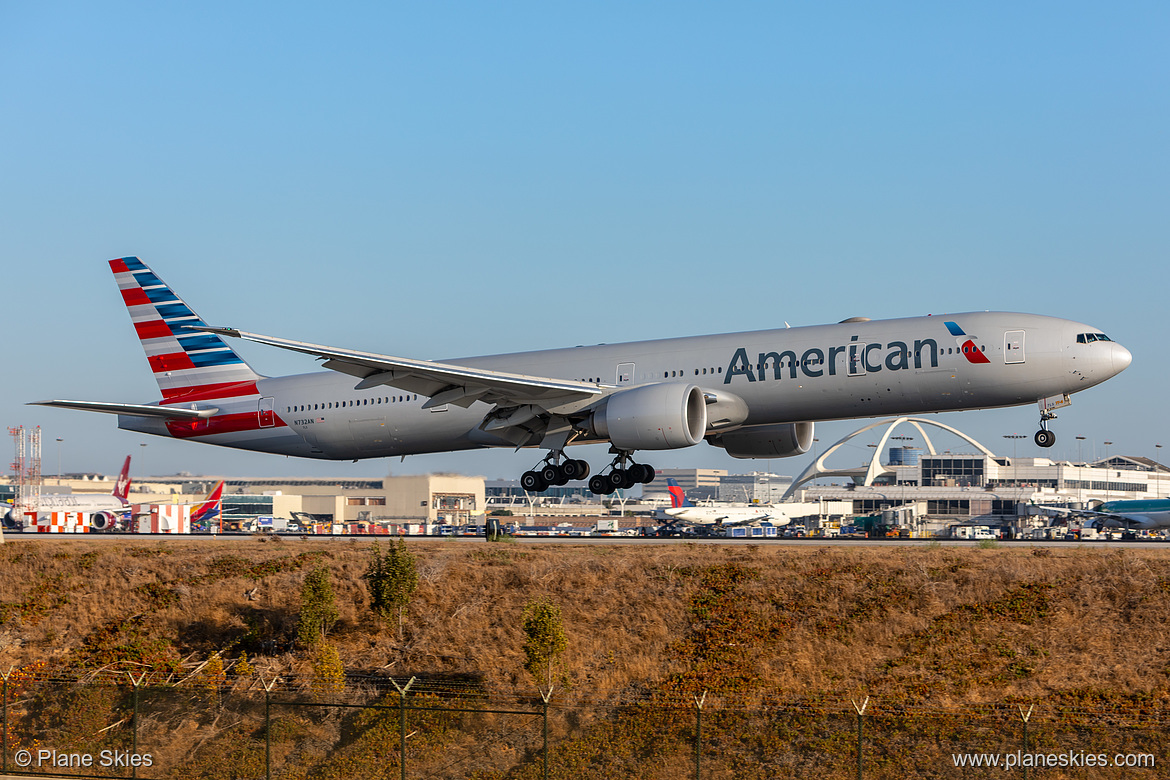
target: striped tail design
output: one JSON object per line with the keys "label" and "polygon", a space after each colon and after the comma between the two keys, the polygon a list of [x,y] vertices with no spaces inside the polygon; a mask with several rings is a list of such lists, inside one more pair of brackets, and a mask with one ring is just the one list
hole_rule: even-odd
{"label": "striped tail design", "polygon": [[199,505],[192,510],[190,518],[192,522],[202,522],[220,518],[222,501],[222,496],[224,488],[224,482],[221,480],[208,495],[204,502]]}
{"label": "striped tail design", "polygon": [[255,382],[261,378],[218,335],[186,330],[182,326],[207,324],[136,256],[110,260],[110,265],[163,397],[163,404],[257,395]]}

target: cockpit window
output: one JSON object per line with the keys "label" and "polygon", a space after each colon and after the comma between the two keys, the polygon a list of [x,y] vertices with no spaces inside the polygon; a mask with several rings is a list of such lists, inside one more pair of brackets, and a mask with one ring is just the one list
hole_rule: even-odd
{"label": "cockpit window", "polygon": [[1077,343],[1090,343],[1096,341],[1112,341],[1109,337],[1101,333],[1089,333],[1087,334],[1078,334],[1077,339]]}

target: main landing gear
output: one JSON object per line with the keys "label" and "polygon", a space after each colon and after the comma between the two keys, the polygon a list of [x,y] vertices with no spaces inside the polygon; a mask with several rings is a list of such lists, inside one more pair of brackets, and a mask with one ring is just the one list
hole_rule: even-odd
{"label": "main landing gear", "polygon": [[[520,480],[522,488],[528,493],[540,493],[552,486],[563,486],[570,481],[587,479],[590,473],[590,466],[585,460],[563,459],[561,452],[551,452],[537,469],[524,472]],[[619,451],[607,471],[589,478],[589,488],[594,494],[607,495],[618,489],[627,489],[637,484],[648,484],[655,478],[655,469],[649,465],[630,462],[629,466],[624,465],[633,455],[628,451]]]}
{"label": "main landing gear", "polygon": [[1056,438],[1056,434],[1048,429],[1048,420],[1056,418],[1056,415],[1050,411],[1044,411],[1041,413],[1040,430],[1035,433],[1034,440],[1037,445],[1043,448],[1050,448],[1055,444]]}
{"label": "main landing gear", "polygon": [[539,493],[544,491],[550,486],[562,486],[573,480],[585,479],[589,475],[590,469],[589,464],[585,460],[568,459],[560,460],[559,453],[555,454],[550,453],[540,468],[524,472],[520,480],[522,488],[527,492]]}

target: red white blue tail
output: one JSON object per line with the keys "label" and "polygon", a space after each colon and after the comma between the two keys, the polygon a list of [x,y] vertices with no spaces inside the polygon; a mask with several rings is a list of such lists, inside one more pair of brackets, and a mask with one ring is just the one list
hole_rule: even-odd
{"label": "red white blue tail", "polygon": [[668,478],[667,483],[668,487],[668,491],[671,497],[671,508],[693,507],[694,505],[691,501],[687,499],[683,490],[673,478]]}
{"label": "red white blue tail", "polygon": [[228,398],[257,394],[255,383],[260,377],[219,336],[210,333],[187,330],[185,326],[207,324],[148,267],[136,257],[125,257],[109,261],[110,265],[161,392],[164,405],[211,398]]}
{"label": "red white blue tail", "polygon": [[203,503],[193,508],[190,518],[192,523],[200,522],[201,523],[219,519],[221,514],[222,498],[225,483],[221,480],[212,490]]}

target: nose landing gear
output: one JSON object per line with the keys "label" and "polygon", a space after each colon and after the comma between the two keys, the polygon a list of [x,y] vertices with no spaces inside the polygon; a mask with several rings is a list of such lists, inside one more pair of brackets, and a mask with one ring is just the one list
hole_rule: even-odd
{"label": "nose landing gear", "polygon": [[1056,415],[1050,411],[1045,410],[1041,414],[1040,424],[1041,428],[1034,436],[1034,440],[1037,445],[1043,448],[1050,448],[1055,444],[1056,438],[1056,434],[1048,429],[1048,420],[1056,418]]}

